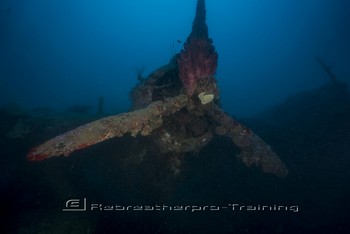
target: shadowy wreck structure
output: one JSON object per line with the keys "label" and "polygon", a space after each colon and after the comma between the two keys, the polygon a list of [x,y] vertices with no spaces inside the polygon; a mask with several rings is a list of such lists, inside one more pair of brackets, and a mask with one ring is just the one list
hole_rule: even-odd
{"label": "shadowy wreck structure", "polygon": [[74,151],[85,148],[114,137],[121,137],[126,134],[133,136],[141,135],[150,139],[150,148],[152,152],[174,161],[174,173],[179,172],[181,156],[188,152],[197,152],[211,141],[215,135],[228,137],[232,139],[233,143],[239,147],[241,151],[238,157],[248,166],[254,165],[261,168],[263,172],[270,173],[284,178],[289,172],[284,164],[266,143],[249,129],[224,112],[220,107],[219,100],[219,92],[215,78],[218,56],[212,41],[209,37],[206,22],[205,0],[198,0],[196,14],[191,32],[184,45],[184,49],[172,58],[170,63],[154,71],[131,91],[132,103],[132,111],[100,119],[84,125],[58,136],[32,149],[28,154],[28,161],[38,161],[61,155],[68,156]]}

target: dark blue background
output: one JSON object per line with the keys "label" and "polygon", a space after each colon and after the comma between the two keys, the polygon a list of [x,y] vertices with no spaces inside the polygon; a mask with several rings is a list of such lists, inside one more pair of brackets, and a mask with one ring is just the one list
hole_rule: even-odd
{"label": "dark blue background", "polygon": [[[169,61],[174,52],[179,52],[182,46],[176,40],[184,41],[190,32],[195,8],[196,0],[109,0],[99,1],[63,0],[59,1],[35,0],[1,0],[0,8],[0,105],[14,101],[26,108],[45,106],[62,109],[74,104],[96,105],[98,96],[105,96],[107,112],[112,113],[128,110],[130,104],[129,91],[137,83],[135,67],[146,67],[145,75]],[[328,78],[314,59],[318,55],[328,64],[333,66],[333,70],[341,80],[350,81],[350,14],[349,1],[345,0],[216,0],[207,0],[207,20],[209,31],[219,54],[219,64],[217,75],[224,109],[234,115],[245,116],[253,114],[282,101],[291,94],[316,87],[328,82]]]}

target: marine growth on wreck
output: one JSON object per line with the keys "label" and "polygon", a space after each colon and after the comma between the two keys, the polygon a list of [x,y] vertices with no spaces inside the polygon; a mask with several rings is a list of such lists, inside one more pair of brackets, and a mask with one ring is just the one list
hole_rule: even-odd
{"label": "marine growth on wreck", "polygon": [[239,147],[241,151],[238,157],[247,166],[256,166],[266,173],[270,173],[283,178],[289,173],[284,164],[269,146],[258,136],[249,129],[227,114],[220,107],[220,97],[215,75],[217,67],[218,55],[212,41],[209,37],[206,21],[205,0],[197,0],[196,13],[191,32],[184,44],[183,50],[172,58],[169,63],[157,69],[144,79],[131,91],[132,101],[132,111],[111,116],[94,121],[55,137],[32,149],[28,154],[28,161],[39,161],[57,156],[68,156],[74,151],[85,148],[114,137],[122,137],[126,134],[133,136],[150,136],[153,152],[164,156],[177,158],[188,152],[198,152],[215,137],[230,137],[233,143]]}

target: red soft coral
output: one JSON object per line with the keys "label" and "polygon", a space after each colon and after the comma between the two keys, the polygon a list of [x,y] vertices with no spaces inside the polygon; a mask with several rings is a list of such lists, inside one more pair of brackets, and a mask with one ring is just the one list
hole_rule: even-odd
{"label": "red soft coral", "polygon": [[215,51],[215,49],[210,40],[208,40],[197,38],[191,38],[185,43],[184,50],[180,54],[178,60],[179,73],[179,77],[188,95],[193,95],[197,83],[201,78],[205,78],[209,76],[213,76],[215,74],[217,66],[218,55]]}
{"label": "red soft coral", "polygon": [[205,0],[198,0],[195,19],[194,19],[191,33],[188,38],[184,46],[184,50],[182,50],[178,58],[179,77],[188,95],[192,95],[194,91],[199,80],[215,74],[217,66],[218,55],[215,50],[215,48],[212,44],[212,40],[208,36],[208,28],[206,24],[206,19]]}

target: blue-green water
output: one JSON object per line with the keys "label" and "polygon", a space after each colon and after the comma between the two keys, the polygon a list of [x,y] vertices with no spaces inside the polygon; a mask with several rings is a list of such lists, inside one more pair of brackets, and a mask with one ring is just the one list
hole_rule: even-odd
{"label": "blue-green water", "polygon": [[[177,159],[168,154],[159,155],[149,150],[150,138],[125,136],[109,140],[75,152],[69,157],[57,157],[38,162],[28,162],[26,156],[31,148],[55,136],[103,116],[96,114],[98,97],[104,97],[106,115],[128,111],[130,106],[129,92],[137,83],[136,70],[145,70],[144,75],[167,63],[174,54],[179,52],[190,30],[196,1],[140,1],[105,1],[101,3],[90,1],[26,1],[16,2],[5,0],[0,3],[0,191],[0,233],[9,233],[157,233],[346,233],[349,228],[350,134],[350,100],[348,90],[350,59],[349,5],[346,1],[314,0],[304,3],[292,1],[251,1],[207,0],[207,20],[210,34],[219,55],[219,64],[216,76],[221,93],[222,108],[252,130],[271,146],[290,171],[285,179],[264,173],[254,166],[246,167],[236,156],[241,150],[228,138],[215,136],[211,142],[198,152],[185,154]],[[333,71],[337,78],[336,84],[330,79],[326,69]],[[321,58],[328,68],[322,68],[314,57]],[[175,161],[177,168],[171,167]]]}

